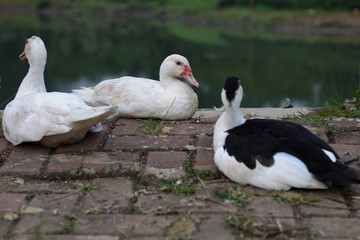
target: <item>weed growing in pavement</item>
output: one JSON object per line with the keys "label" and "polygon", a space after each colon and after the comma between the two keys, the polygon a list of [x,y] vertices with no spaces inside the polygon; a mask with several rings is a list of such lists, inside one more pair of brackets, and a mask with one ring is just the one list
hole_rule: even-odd
{"label": "weed growing in pavement", "polygon": [[98,183],[92,182],[69,182],[67,183],[69,187],[70,188],[76,190],[76,192],[78,192],[83,195],[86,195],[93,191],[102,189],[106,186],[99,185]]}
{"label": "weed growing in pavement", "polygon": [[322,110],[318,111],[319,116],[324,118],[335,117],[357,118],[359,118],[360,116],[360,89],[357,89],[354,93],[354,97],[350,99],[340,99],[342,98],[332,99],[328,100],[328,102],[329,106]]}
{"label": "weed growing in pavement", "polygon": [[275,218],[264,218],[256,217],[247,212],[239,213],[241,212],[231,212],[227,219],[227,223],[235,229],[235,234],[239,235],[240,239],[255,237],[257,239],[291,239],[296,238],[307,239],[311,237],[311,232],[309,232],[309,229],[301,227],[295,227],[285,222]]}
{"label": "weed growing in pavement", "polygon": [[281,119],[284,120],[293,120],[297,119],[304,120],[312,124],[321,128],[326,132],[329,134],[334,134],[341,133],[342,129],[340,128],[335,127],[327,123],[324,118],[323,118],[319,116],[311,116],[301,113],[297,115],[290,115],[283,118]]}
{"label": "weed growing in pavement", "polygon": [[63,217],[63,219],[60,224],[62,225],[62,228],[51,233],[56,234],[68,234],[73,232],[75,224],[76,218],[74,215],[66,214]]}
{"label": "weed growing in pavement", "polygon": [[254,218],[248,213],[231,212],[228,217],[227,219],[227,223],[235,228],[235,233],[240,235],[240,238],[243,238],[249,235],[257,235],[253,232],[252,228],[253,220],[252,218]]}
{"label": "weed growing in pavement", "polygon": [[86,214],[90,215],[93,214],[101,214],[106,212],[106,209],[102,207],[98,208],[92,208],[84,210],[83,213]]}
{"label": "weed growing in pavement", "polygon": [[165,127],[165,122],[160,120],[152,119],[143,119],[145,120],[141,120],[143,130],[142,131],[143,134],[159,134],[163,133],[164,125]]}
{"label": "weed growing in pavement", "polygon": [[190,151],[188,157],[185,161],[185,166],[186,176],[184,180],[187,181],[212,180],[221,178],[220,177],[220,172],[206,171],[200,171],[193,169],[194,161],[194,156],[195,152],[194,151]]}
{"label": "weed growing in pavement", "polygon": [[297,193],[291,192],[287,192],[271,191],[273,192],[269,193],[269,196],[272,197],[282,204],[287,204],[296,205],[303,204],[320,201]]}
{"label": "weed growing in pavement", "polygon": [[241,207],[245,206],[249,204],[254,194],[254,193],[247,190],[242,186],[238,184],[234,184],[222,189],[218,189],[213,192],[213,196],[221,198],[225,200],[230,200],[234,202]]}
{"label": "weed growing in pavement", "polygon": [[150,184],[160,187],[160,190],[176,195],[181,195],[183,196],[192,195],[196,193],[196,188],[190,186],[180,180],[174,180],[166,181],[155,178],[149,181]]}

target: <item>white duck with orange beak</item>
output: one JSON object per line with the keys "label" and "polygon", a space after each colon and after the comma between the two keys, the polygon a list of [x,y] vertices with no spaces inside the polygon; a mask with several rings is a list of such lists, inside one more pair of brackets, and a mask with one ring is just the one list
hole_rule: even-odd
{"label": "white duck with orange beak", "polygon": [[44,43],[39,37],[33,36],[26,40],[25,49],[23,53],[18,57],[23,60],[28,59],[30,67],[28,72],[21,84],[14,99],[7,105],[3,113],[2,125],[4,134],[7,140],[13,144],[17,145],[23,142],[38,142],[43,145],[49,147],[55,147],[66,144],[71,144],[82,140],[87,132],[94,126],[114,113],[117,107],[93,107],[89,106],[80,98],[72,94],[57,92],[46,92],[44,80],[44,71],[46,63],[47,53]]}
{"label": "white duck with orange beak", "polygon": [[181,120],[190,118],[196,111],[198,107],[198,98],[196,94],[189,85],[177,78],[183,78],[189,82],[193,86],[198,87],[199,85],[192,73],[192,70],[188,61],[185,57],[177,54],[173,54],[165,58],[160,67],[159,81],[145,78],[133,77],[128,76],[102,81],[94,87],[85,88],[77,90],[73,90],[73,93],[81,97],[84,101],[93,106],[104,106],[109,105],[118,107],[117,115],[121,117],[138,118],[155,118],[169,120]]}

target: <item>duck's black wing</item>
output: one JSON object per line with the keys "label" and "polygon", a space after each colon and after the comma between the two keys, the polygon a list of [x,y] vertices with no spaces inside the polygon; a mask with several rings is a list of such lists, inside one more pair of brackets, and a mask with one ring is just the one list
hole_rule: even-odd
{"label": "duck's black wing", "polygon": [[[303,162],[311,173],[322,181],[330,181],[336,183],[342,184],[354,182],[360,183],[360,179],[359,174],[352,170],[340,161],[337,153],[324,141],[312,133],[304,127],[298,124],[286,121],[266,119],[249,119],[243,124],[227,131],[228,135],[225,141],[224,148],[230,156],[234,156],[238,162],[242,162],[251,169],[256,168],[256,160],[266,167],[270,167],[274,164],[274,160],[273,156],[277,153],[284,152],[294,156]],[[323,150],[331,152],[337,158],[334,163]]]}

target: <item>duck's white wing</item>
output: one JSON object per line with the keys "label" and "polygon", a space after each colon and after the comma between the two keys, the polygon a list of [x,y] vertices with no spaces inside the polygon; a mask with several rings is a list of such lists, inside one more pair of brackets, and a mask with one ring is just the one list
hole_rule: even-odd
{"label": "duck's white wing", "polygon": [[154,99],[154,95],[155,96],[161,97],[165,89],[161,86],[159,81],[149,79],[132,77],[124,77],[116,79],[104,81],[98,84],[94,89],[97,101],[105,103],[108,103],[112,105],[123,104],[129,105],[140,99]]}
{"label": "duck's white wing", "polygon": [[81,121],[90,118],[95,112],[77,97],[66,93],[36,93],[19,98],[14,100],[8,104],[4,111],[3,122],[4,133],[7,139],[16,145],[22,142],[32,142],[39,141],[42,137],[65,133],[71,131],[75,122]]}

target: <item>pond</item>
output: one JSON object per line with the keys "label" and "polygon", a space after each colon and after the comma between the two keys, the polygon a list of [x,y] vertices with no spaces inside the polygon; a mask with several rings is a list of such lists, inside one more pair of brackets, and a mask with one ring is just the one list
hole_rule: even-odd
{"label": "pond", "polygon": [[4,108],[7,102],[12,99],[28,69],[28,63],[19,61],[18,56],[23,50],[25,39],[32,35],[41,36],[47,48],[48,58],[45,73],[45,80],[48,91],[61,91],[68,92],[76,88],[95,85],[101,80],[128,75],[157,79],[160,65],[164,58],[173,53],[178,53],[187,57],[193,70],[193,74],[200,84],[199,88],[195,90],[199,97],[199,108],[209,108],[221,106],[220,94],[224,80],[229,76],[238,76],[244,88],[245,96],[242,107],[280,107],[285,98],[289,97],[295,106],[317,107],[325,106],[328,99],[351,97],[359,86],[359,68],[360,48],[357,40],[339,36],[298,36],[262,33],[254,33],[237,30],[227,30],[219,28],[202,28],[179,24],[154,22],[132,19],[128,21],[123,20],[115,23],[97,20],[77,21],[70,19],[26,17],[13,19],[1,19],[0,24],[0,109]]}

